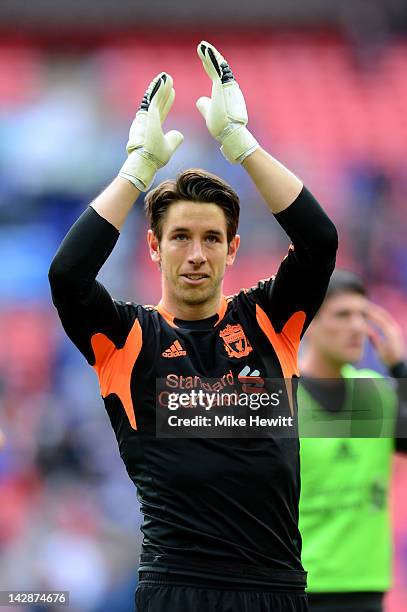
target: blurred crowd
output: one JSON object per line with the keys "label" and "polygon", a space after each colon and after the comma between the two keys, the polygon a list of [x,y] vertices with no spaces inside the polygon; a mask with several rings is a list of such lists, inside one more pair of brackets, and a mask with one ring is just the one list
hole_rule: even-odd
{"label": "blurred crowd", "polygon": [[[149,80],[163,69],[173,74],[177,98],[167,128],[177,128],[185,134],[185,143],[158,177],[158,181],[190,166],[203,167],[227,179],[240,194],[242,207],[240,231],[243,241],[236,266],[228,272],[225,288],[228,294],[274,273],[288,246],[287,239],[270,215],[241,168],[229,166],[206,133],[194,99],[209,92],[210,83],[202,76],[194,50],[194,41],[180,39],[178,44],[159,43],[152,52],[149,41],[140,37],[120,45],[112,44],[85,51],[75,49],[53,54],[43,48],[17,44],[0,47],[0,378],[0,428],[6,437],[0,456],[0,590],[70,589],[72,612],[131,611],[141,537],[137,494],[126,474],[99,393],[95,374],[65,336],[51,303],[47,279],[48,266],[65,232],[97,193],[113,178],[122,164],[128,129]],[[407,41],[388,37],[378,51],[380,57],[373,67],[356,60],[352,45],[331,34],[262,35],[251,40],[250,58],[237,38],[229,37],[223,47],[247,100],[250,129],[267,149],[302,177],[336,222],[340,236],[339,264],[362,274],[374,300],[386,307],[407,330],[407,164]],[[148,257],[145,238],[146,225],[140,200],[130,215],[115,250],[99,277],[116,298],[154,304],[159,295],[159,277]],[[407,532],[406,511],[397,515],[398,588],[388,609],[394,612],[407,608]],[[406,465],[396,469],[395,494],[407,501],[402,485]],[[377,368],[374,356],[368,349],[363,363]]]}

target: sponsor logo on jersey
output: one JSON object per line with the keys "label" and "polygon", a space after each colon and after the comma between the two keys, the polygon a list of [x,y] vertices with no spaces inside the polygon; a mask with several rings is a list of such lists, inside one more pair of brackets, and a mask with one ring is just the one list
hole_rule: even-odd
{"label": "sponsor logo on jersey", "polygon": [[243,392],[250,393],[257,392],[261,392],[265,391],[264,384],[265,383],[264,378],[260,376],[260,371],[257,369],[250,370],[252,369],[247,365],[243,367],[243,368],[238,375],[238,381],[242,384],[242,388]]}
{"label": "sponsor logo on jersey", "polygon": [[247,365],[242,368],[238,375],[239,380],[248,379],[256,378],[260,376],[260,371],[257,369],[251,370],[251,368]]}
{"label": "sponsor logo on jersey", "polygon": [[229,357],[241,358],[246,356],[253,350],[240,324],[231,325],[229,324],[219,333],[224,343],[224,347]]}
{"label": "sponsor logo on jersey", "polygon": [[181,344],[178,340],[175,340],[166,350],[162,352],[162,356],[168,358],[173,358],[177,357],[186,356],[186,352],[183,348]]}
{"label": "sponsor logo on jersey", "polygon": [[197,375],[189,376],[178,375],[173,373],[166,376],[166,386],[175,389],[203,389],[207,391],[219,391],[226,387],[233,387],[235,380],[231,369],[221,377],[210,379],[201,377]]}

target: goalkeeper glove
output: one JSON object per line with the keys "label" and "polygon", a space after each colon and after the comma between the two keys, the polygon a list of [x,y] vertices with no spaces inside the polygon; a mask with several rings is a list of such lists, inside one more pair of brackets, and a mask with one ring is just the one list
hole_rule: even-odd
{"label": "goalkeeper glove", "polygon": [[244,97],[227,62],[215,47],[203,40],[198,46],[197,50],[206,72],[212,81],[212,98],[202,97],[197,100],[196,105],[204,118],[210,134],[221,143],[221,152],[231,163],[240,163],[260,145],[246,127],[248,118]]}
{"label": "goalkeeper glove", "polygon": [[183,141],[183,136],[180,132],[173,130],[164,135],[162,125],[174,101],[175,93],[171,76],[163,72],[158,75],[153,79],[144,95],[142,102],[130,129],[127,148],[128,157],[118,175],[133,183],[141,191],[147,190],[151,184],[158,169],[165,165]]}

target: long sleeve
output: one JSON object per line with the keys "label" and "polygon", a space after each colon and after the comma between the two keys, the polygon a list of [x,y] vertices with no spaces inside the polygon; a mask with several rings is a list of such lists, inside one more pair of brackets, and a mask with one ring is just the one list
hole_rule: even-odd
{"label": "long sleeve", "polygon": [[84,355],[90,364],[94,365],[95,359],[90,342],[91,336],[98,332],[107,334],[118,345],[126,332],[126,326],[119,308],[103,285],[96,280],[96,276],[115,246],[119,235],[118,230],[96,212],[93,208],[89,207],[80,217],[71,228],[61,244],[51,264],[49,276],[53,303],[56,307],[66,333]]}
{"label": "long sleeve", "polygon": [[338,244],[338,238],[335,226],[309,191],[304,187],[295,201],[287,208],[274,216],[292,241],[287,255],[283,260],[275,277],[263,283],[263,302],[275,330],[279,333],[291,318],[297,314],[298,318],[292,328],[297,336],[299,328],[301,337],[323,301],[334,266]]}

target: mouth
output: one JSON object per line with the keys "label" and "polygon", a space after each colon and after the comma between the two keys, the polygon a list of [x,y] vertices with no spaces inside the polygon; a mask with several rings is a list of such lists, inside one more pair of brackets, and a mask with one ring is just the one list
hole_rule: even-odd
{"label": "mouth", "polygon": [[200,273],[192,273],[188,274],[182,274],[181,276],[184,280],[186,282],[189,284],[196,285],[203,283],[205,280],[209,278],[208,275]]}
{"label": "mouth", "polygon": [[349,342],[347,346],[349,350],[350,349],[360,349],[363,347],[363,343],[358,341],[351,341],[353,342]]}

